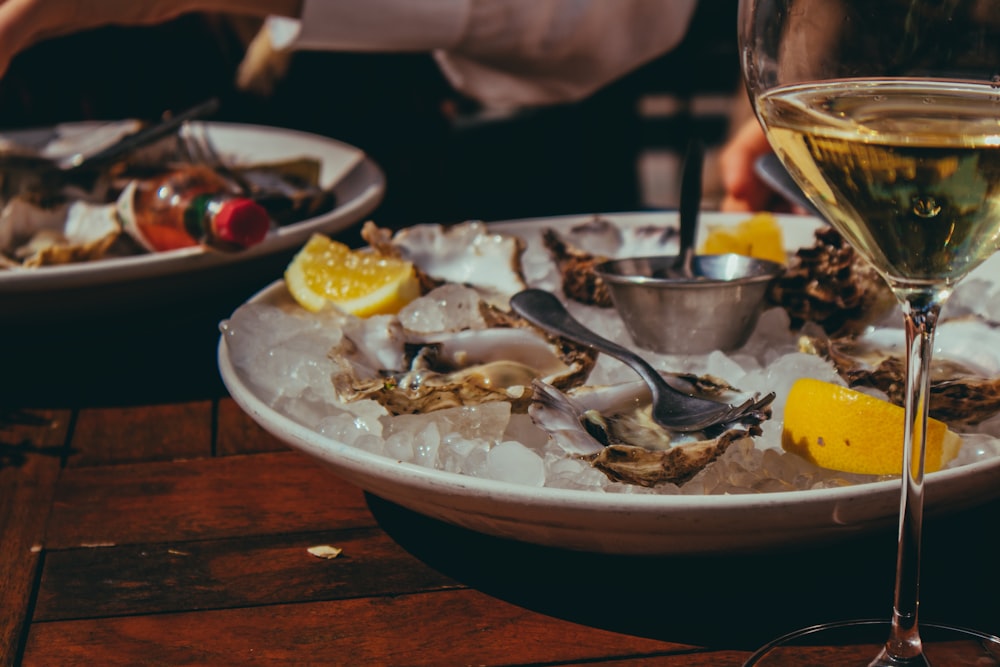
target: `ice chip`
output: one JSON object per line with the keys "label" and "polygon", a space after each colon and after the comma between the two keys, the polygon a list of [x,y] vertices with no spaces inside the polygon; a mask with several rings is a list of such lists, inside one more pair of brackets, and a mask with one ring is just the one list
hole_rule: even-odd
{"label": "ice chip", "polygon": [[413,434],[405,432],[400,432],[386,437],[385,446],[386,455],[400,461],[409,462],[413,460],[414,456]]}
{"label": "ice chip", "polygon": [[502,438],[511,415],[510,404],[505,401],[492,401],[478,405],[448,408],[423,414],[394,416],[389,423],[388,433],[410,432],[415,433],[430,421],[438,424],[439,433],[456,433],[467,439],[482,439],[495,442]]}
{"label": "ice chip", "polygon": [[479,309],[481,299],[478,292],[470,287],[454,284],[446,284],[433,290],[426,295],[413,301],[400,311],[399,320],[405,329],[416,332],[437,332],[484,328],[486,324],[481,315]]}
{"label": "ice chip", "polygon": [[414,462],[424,466],[434,468],[437,461],[441,438],[439,430],[436,422],[432,421],[419,430],[414,437]]}
{"label": "ice chip", "polygon": [[523,485],[539,487],[544,485],[545,479],[545,467],[541,457],[520,443],[513,441],[505,441],[496,445],[488,452],[487,474],[491,479]]}

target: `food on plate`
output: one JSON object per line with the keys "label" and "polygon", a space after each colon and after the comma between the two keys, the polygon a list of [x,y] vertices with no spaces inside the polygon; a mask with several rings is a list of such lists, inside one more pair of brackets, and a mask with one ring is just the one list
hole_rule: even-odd
{"label": "food on plate", "polygon": [[761,212],[735,225],[708,225],[706,237],[699,251],[702,254],[722,254],[735,253],[784,264],[788,260],[783,240],[782,230],[775,216],[771,213]]}
{"label": "food on plate", "polygon": [[[79,172],[41,171],[39,166],[0,169],[0,269],[36,268],[53,265],[148,253],[159,249],[146,242],[137,242],[124,231],[123,224],[132,212],[130,198],[120,201],[125,190],[158,181],[167,173],[210,169],[206,164],[190,160],[180,136],[174,135],[144,147],[112,164]],[[330,210],[336,204],[334,193],[319,184],[321,161],[307,155],[265,164],[240,163],[229,156],[221,155],[209,167],[231,190],[263,207],[272,221],[279,225],[294,223]],[[86,132],[72,138],[87,140]]]}
{"label": "food on plate", "polygon": [[[592,349],[541,331],[509,310],[509,296],[526,285],[521,258],[525,244],[514,236],[490,232],[482,223],[472,222],[454,226],[420,225],[393,233],[367,222],[362,232],[372,247],[357,252],[321,236],[314,237],[292,262],[284,280],[295,300],[315,313],[329,302],[358,317],[340,322],[341,335],[327,355],[337,368],[331,375],[335,395],[344,405],[373,400],[391,416],[426,414],[504,401],[512,415],[529,413],[533,423],[570,454],[583,457],[612,480],[645,486],[685,482],[723,453],[732,441],[760,434],[759,423],[769,417],[769,412],[755,413],[717,433],[682,434],[671,432],[651,422],[648,388],[640,381],[601,387],[583,387],[598,357]],[[690,393],[728,397],[739,392],[720,380],[674,375],[671,380]],[[416,296],[418,282],[431,289],[422,299],[403,304],[395,295],[400,284],[408,285],[409,299]],[[442,309],[465,314],[446,323],[426,313]],[[349,303],[335,294],[357,286],[359,272],[365,282]],[[344,306],[364,299],[364,308]],[[380,308],[371,308],[374,293]]]}
{"label": "food on plate", "polygon": [[0,269],[19,267],[30,268],[96,259],[116,252],[125,254],[134,246],[121,233],[121,225],[112,207],[92,204],[84,201],[49,203],[35,203],[17,197],[0,210]]}
{"label": "food on plate", "polygon": [[842,336],[857,333],[896,307],[897,302],[884,280],[867,261],[860,257],[833,227],[823,227],[816,230],[814,246],[797,249],[786,271],[772,287],[769,299],[789,312],[792,327],[798,329],[808,322],[818,323],[828,334]]}
{"label": "food on plate", "polygon": [[[763,413],[748,413],[740,421],[727,424],[722,432],[675,433],[657,424],[652,417],[648,387],[642,381],[603,386],[578,386],[564,392],[537,380],[534,384],[534,399],[529,408],[531,420],[569,454],[583,457],[612,480],[649,487],[665,483],[683,484],[724,453],[734,441],[760,435],[759,424],[770,416],[770,410]],[[699,382],[688,383],[675,376],[673,380],[684,391],[695,394]],[[718,398],[718,391],[712,391],[713,398]]]}
{"label": "food on plate", "polygon": [[606,308],[613,306],[609,290],[603,280],[593,269],[597,264],[613,258],[648,255],[665,254],[667,243],[677,240],[678,230],[673,226],[652,225],[622,228],[601,216],[595,216],[584,223],[558,229],[551,227],[542,230],[542,244],[555,264],[561,279],[561,290],[565,296],[575,302]]}
{"label": "food on plate", "polygon": [[[823,467],[847,472],[874,475],[897,475],[901,472],[904,420],[903,408],[881,399],[838,385],[809,378],[804,378],[795,382],[788,394],[785,407],[782,446]],[[934,473],[957,456],[962,443],[961,437],[937,420],[929,418],[926,437],[925,471]]]}
{"label": "food on plate", "polygon": [[[791,329],[799,330],[808,322],[815,322],[831,335],[845,336],[859,332],[894,308],[897,303],[885,282],[870,265],[857,255],[835,229],[826,226],[815,231],[815,245],[798,249],[790,258],[784,250],[779,254],[772,246],[781,242],[780,228],[772,214],[762,213],[746,219],[729,228],[720,225],[714,226],[702,251],[753,253],[772,255],[787,266],[786,271],[773,285],[768,296],[769,302],[789,312]],[[566,229],[546,228],[542,234],[542,242],[560,274],[562,294],[574,302],[610,308],[612,303],[606,286],[593,270],[596,265],[608,259],[620,257],[666,254],[665,243],[675,238],[667,232],[673,227],[643,227],[610,233],[604,220],[597,218],[585,224]],[[766,240],[756,247],[749,239],[760,233]]]}
{"label": "food on plate", "polygon": [[[868,354],[849,352],[882,331],[901,337],[897,316],[886,326],[868,328],[862,336],[841,325],[834,337],[813,321],[795,321],[786,308],[769,307],[748,343],[738,351],[697,355],[642,354],[670,382],[689,392],[733,403],[745,395],[777,393],[768,411],[705,433],[674,434],[650,422],[647,391],[631,369],[614,359],[543,334],[510,311],[508,298],[526,285],[558,293],[564,280],[544,239],[549,235],[590,256],[655,254],[674,241],[662,225],[632,224],[596,215],[579,223],[526,226],[523,235],[515,223],[496,228],[475,221],[452,226],[420,225],[393,233],[368,222],[362,232],[371,247],[366,253],[412,264],[420,294],[395,313],[358,317],[336,308],[304,309],[289,296],[243,305],[223,326],[233,365],[254,382],[254,391],[276,409],[338,442],[398,460],[458,473],[526,484],[604,492],[700,495],[803,490],[869,482],[881,475],[850,461],[837,470],[812,455],[819,441],[800,452],[782,445],[783,429],[793,432],[804,422],[807,435],[837,436],[819,429],[809,398],[789,391],[799,378],[813,378],[836,388],[853,378],[868,387],[876,421],[902,425],[889,401],[897,389]],[[961,392],[976,389],[971,419],[951,415],[941,436],[935,467],[954,467],[1000,454],[1000,419],[988,419],[997,389],[967,382],[951,385],[951,409],[961,413]],[[586,325],[620,344],[630,345],[626,330],[612,310],[567,299],[567,308]],[[947,318],[939,327],[939,341],[953,350],[935,355],[957,364],[956,352],[989,357],[1000,341],[976,346],[947,332],[965,321]],[[1000,377],[1000,353],[991,359],[963,359],[971,376]],[[952,305],[985,302],[973,280],[953,295]],[[898,437],[888,432],[881,452],[870,450],[870,457],[898,462]],[[973,340],[988,341],[992,326],[980,316],[964,334]],[[832,259],[844,259],[834,240],[824,237]],[[898,356],[898,347],[878,345],[889,356]],[[955,447],[957,437],[974,446]],[[852,264],[837,275],[850,277]]]}
{"label": "food on plate", "polygon": [[314,234],[292,259],[285,272],[285,280],[289,291],[299,304],[311,312],[317,312],[329,303],[348,313],[363,317],[379,314],[395,313],[419,295],[420,288],[411,263],[394,257],[386,257],[377,253],[351,250],[348,246],[320,234]]}
{"label": "food on plate", "polygon": [[[989,323],[973,316],[942,320],[938,326],[936,336],[938,350],[931,364],[929,414],[953,427],[974,426],[1000,413],[1000,368],[992,351],[1000,348],[1000,331]],[[830,361],[848,386],[874,389],[886,395],[890,402],[903,406],[905,383],[904,337],[898,328],[867,332],[856,336],[828,337],[821,332],[803,336],[800,344],[802,349]]]}
{"label": "food on plate", "polygon": [[483,222],[470,222],[449,226],[434,224],[415,225],[392,233],[369,222],[363,226],[362,235],[376,252],[384,256],[395,256],[412,263],[421,275],[421,283],[426,289],[447,283],[466,285],[474,288],[507,308],[506,297],[526,287],[521,259],[525,248],[524,241],[515,235],[492,233]]}
{"label": "food on plate", "polygon": [[581,303],[610,309],[613,305],[609,288],[601,277],[593,270],[597,265],[609,259],[608,256],[586,252],[569,244],[553,229],[546,229],[543,233],[543,243],[551,255],[562,278],[562,292],[568,298]]}
{"label": "food on plate", "polygon": [[[314,237],[294,259],[285,278],[290,292],[306,307],[316,311],[328,300],[361,319],[342,323],[343,339],[328,352],[340,369],[332,378],[339,399],[347,402],[372,399],[395,415],[427,412],[500,400],[509,401],[515,411],[525,412],[532,379],[541,378],[563,388],[584,382],[594,364],[596,352],[544,333],[509,311],[509,295],[525,286],[520,259],[524,242],[514,236],[490,233],[483,223],[472,222],[454,226],[424,225],[404,229],[394,234],[369,222],[362,232],[372,244],[371,250],[352,251],[323,237]],[[352,297],[365,308],[349,308],[330,294],[359,284],[357,273],[362,273],[367,294]],[[309,261],[317,255],[321,276],[308,279],[317,272]],[[452,311],[462,314],[445,321],[442,311]],[[326,291],[320,300],[314,300],[318,290],[311,283]],[[410,304],[424,290],[424,300]]]}
{"label": "food on plate", "polygon": [[244,194],[265,208],[274,222],[280,226],[291,224],[332,210],[336,204],[336,198],[333,191],[320,185],[322,165],[318,159],[304,156],[281,161],[262,163],[234,164],[225,170],[232,178],[236,179]]}
{"label": "food on plate", "polygon": [[[571,387],[583,383],[594,365],[596,354],[587,348],[547,335],[512,315],[494,314],[483,320],[487,326],[453,331],[413,331],[394,319],[373,320],[365,327],[345,326],[343,343],[330,350],[330,356],[343,370],[333,375],[333,383],[339,397],[346,403],[368,398],[374,400],[394,415],[424,413],[460,406],[473,406],[492,401],[507,401],[514,412],[525,412],[531,399],[531,383],[538,378],[557,387]],[[432,299],[449,299],[447,290],[429,294]],[[481,301],[478,306],[489,314],[491,308]],[[380,359],[375,369],[368,360]]]}

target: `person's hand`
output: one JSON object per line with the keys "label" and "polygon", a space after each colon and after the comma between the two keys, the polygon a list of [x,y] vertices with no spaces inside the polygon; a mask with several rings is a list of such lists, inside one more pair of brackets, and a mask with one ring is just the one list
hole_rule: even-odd
{"label": "person's hand", "polygon": [[770,210],[775,211],[788,211],[792,208],[779,197],[755,174],[754,165],[756,159],[772,150],[756,117],[750,117],[727,142],[723,148],[720,157],[720,169],[724,192],[724,197],[720,207],[723,211],[749,212]]}
{"label": "person's hand", "polygon": [[298,16],[302,0],[0,0],[0,77],[4,74],[16,54],[41,41],[107,25],[134,26],[148,26],[167,22],[189,12],[204,11],[263,17],[269,15]]}
{"label": "person's hand", "polygon": [[47,39],[106,25],[151,25],[175,18],[189,9],[184,2],[170,3],[151,0],[138,2],[134,0],[0,0],[0,76],[4,73],[15,55],[34,44]]}

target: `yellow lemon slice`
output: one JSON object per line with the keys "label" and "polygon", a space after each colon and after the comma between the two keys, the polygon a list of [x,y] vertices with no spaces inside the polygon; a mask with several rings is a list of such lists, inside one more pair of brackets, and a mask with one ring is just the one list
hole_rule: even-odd
{"label": "yellow lemon slice", "polygon": [[[782,443],[784,449],[798,454],[822,467],[845,472],[878,475],[900,474],[902,467],[904,416],[903,408],[871,396],[834,384],[807,378],[798,380],[793,384],[786,401]],[[938,471],[956,456],[961,446],[961,438],[940,421],[928,419],[925,472]]]}
{"label": "yellow lemon slice", "polygon": [[769,213],[759,213],[735,225],[716,225],[708,227],[708,232],[699,254],[719,254],[734,253],[781,263],[786,263],[786,254],[783,243],[782,231],[775,216]]}
{"label": "yellow lemon slice", "polygon": [[312,312],[317,312],[330,302],[345,311],[361,317],[395,313],[419,295],[419,284],[411,263],[397,258],[385,257],[369,252],[352,250],[347,246],[320,234],[314,234],[292,260],[285,272],[286,285],[293,298],[303,307]]}

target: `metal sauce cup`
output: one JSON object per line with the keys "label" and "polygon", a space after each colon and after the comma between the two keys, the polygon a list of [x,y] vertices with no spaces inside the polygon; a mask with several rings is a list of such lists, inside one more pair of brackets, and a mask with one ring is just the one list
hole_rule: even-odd
{"label": "metal sauce cup", "polygon": [[767,292],[772,282],[783,273],[785,265],[736,254],[694,256],[692,278],[676,277],[675,256],[657,256],[617,259],[601,263],[594,269],[607,285],[616,309],[635,343],[642,348],[665,354],[702,354],[717,350],[732,351],[746,343],[767,303]]}

